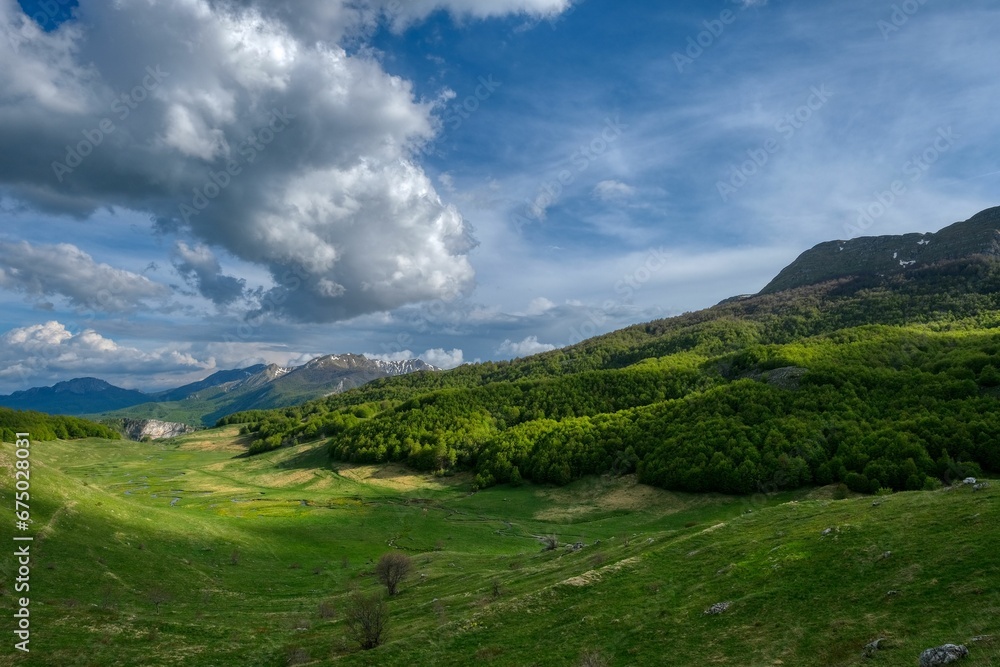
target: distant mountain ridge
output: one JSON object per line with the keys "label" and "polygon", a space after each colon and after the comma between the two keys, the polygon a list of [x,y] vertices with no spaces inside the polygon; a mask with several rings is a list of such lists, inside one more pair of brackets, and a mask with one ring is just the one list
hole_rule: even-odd
{"label": "distant mountain ridge", "polygon": [[108,419],[148,419],[199,425],[211,425],[219,418],[236,411],[282,407],[342,392],[379,378],[395,376],[421,371],[440,370],[421,360],[385,361],[354,354],[324,355],[298,367],[258,364],[245,368],[219,371],[199,381],[161,392],[149,393],[120,388],[100,379],[88,377],[61,382],[51,387],[37,387],[0,397],[0,406],[25,410]]}
{"label": "distant mountain ridge", "polygon": [[1000,257],[1000,206],[982,211],[965,222],[957,222],[935,233],[894,235],[855,238],[850,240],[823,242],[806,251],[776,276],[760,293],[768,294],[850,276],[891,275],[943,261],[969,258],[976,255]]}
{"label": "distant mountain ridge", "polygon": [[141,392],[118,387],[98,378],[84,377],[61,382],[49,387],[37,387],[15,392],[7,396],[0,396],[0,406],[23,410],[33,410],[55,414],[80,415],[98,411],[120,409],[151,400],[150,396]]}

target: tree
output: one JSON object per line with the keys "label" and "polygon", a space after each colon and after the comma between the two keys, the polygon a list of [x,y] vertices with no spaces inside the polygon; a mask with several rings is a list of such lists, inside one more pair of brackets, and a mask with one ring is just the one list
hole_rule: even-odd
{"label": "tree", "polygon": [[172,596],[164,589],[156,585],[147,592],[147,598],[154,607],[158,614],[161,605],[170,601]]}
{"label": "tree", "polygon": [[381,594],[377,593],[367,595],[357,591],[351,597],[345,611],[345,621],[349,639],[355,642],[364,650],[374,649],[384,641],[387,630],[388,620],[388,608]]}
{"label": "tree", "polygon": [[379,559],[375,570],[379,581],[385,585],[390,596],[396,595],[398,591],[398,584],[408,575],[412,568],[412,562],[410,558],[404,554],[399,552],[390,552],[385,554]]}

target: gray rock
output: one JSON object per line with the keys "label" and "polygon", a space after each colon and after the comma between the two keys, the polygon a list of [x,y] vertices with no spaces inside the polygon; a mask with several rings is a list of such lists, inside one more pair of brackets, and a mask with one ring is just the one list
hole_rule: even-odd
{"label": "gray rock", "polygon": [[195,429],[187,424],[161,421],[153,419],[124,419],[123,424],[124,433],[130,440],[141,441],[144,437],[152,440],[169,438],[193,432]]}
{"label": "gray rock", "polygon": [[974,485],[977,483],[977,479],[973,477],[968,477],[963,480],[963,484],[968,485]]}
{"label": "gray rock", "polygon": [[822,531],[821,535],[823,536],[827,536],[833,533],[833,528],[827,528]]}
{"label": "gray rock", "polygon": [[973,485],[973,489],[974,491],[978,491],[983,490],[989,488],[989,484],[986,482],[981,482],[983,483],[978,483]]}
{"label": "gray rock", "polygon": [[729,609],[732,604],[732,601],[724,601],[726,602],[715,603],[702,613],[705,615],[717,615],[722,613]]}
{"label": "gray rock", "polygon": [[874,656],[878,651],[884,648],[884,644],[888,640],[885,638],[878,638],[865,645],[864,650],[864,656],[869,658]]}
{"label": "gray rock", "polygon": [[938,647],[927,649],[921,653],[919,660],[920,667],[935,667],[952,663],[968,656],[970,651],[963,645],[946,644]]}

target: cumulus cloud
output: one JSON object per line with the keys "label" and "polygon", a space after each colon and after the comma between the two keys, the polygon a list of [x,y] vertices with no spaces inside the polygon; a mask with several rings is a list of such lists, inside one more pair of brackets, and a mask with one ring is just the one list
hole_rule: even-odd
{"label": "cumulus cloud", "polygon": [[57,321],[13,329],[0,336],[0,379],[11,385],[23,384],[29,380],[35,384],[44,381],[61,381],[80,375],[105,375],[113,377],[128,373],[158,373],[214,369],[214,359],[200,360],[188,352],[176,349],[164,349],[147,352],[115,342],[90,328],[74,334],[63,324]]}
{"label": "cumulus cloud", "polygon": [[75,308],[94,312],[115,313],[130,312],[148,307],[151,303],[164,300],[171,295],[170,289],[143,276],[94,261],[92,257],[72,244],[33,245],[26,242],[14,243],[0,241],[0,287],[25,294],[31,299],[38,300],[48,297],[63,297]]}
{"label": "cumulus cloud", "polygon": [[507,338],[496,350],[497,354],[516,357],[523,357],[550,351],[556,349],[555,345],[540,342],[537,336],[529,336],[518,342],[514,342]]}
{"label": "cumulus cloud", "polygon": [[223,274],[218,260],[209,248],[202,244],[190,247],[182,241],[178,241],[174,249],[174,268],[204,296],[220,306],[228,305],[242,297],[245,289],[245,280]]}
{"label": "cumulus cloud", "polygon": [[449,351],[439,348],[426,350],[420,357],[426,362],[441,369],[450,369],[461,365],[464,363],[462,350],[457,348]]}
{"label": "cumulus cloud", "polygon": [[603,201],[613,201],[625,199],[633,196],[636,192],[635,188],[619,181],[613,180],[605,180],[598,183],[593,190],[593,195],[597,198]]}
{"label": "cumulus cloud", "polygon": [[101,207],[117,206],[150,213],[162,230],[188,233],[198,244],[176,252],[179,271],[218,305],[236,300],[238,278],[222,275],[201,248],[218,246],[236,258],[268,268],[276,287],[263,297],[272,308],[299,321],[328,322],[426,300],[455,298],[473,287],[474,273],[467,255],[476,244],[471,227],[455,207],[443,201],[417,160],[420,150],[438,135],[437,101],[417,98],[409,82],[386,72],[370,49],[342,47],[383,20],[400,29],[441,8],[463,18],[483,18],[513,13],[544,17],[566,10],[570,0],[463,0],[282,2],[203,0],[123,0],[113,3],[82,0],[73,20],[48,33],[38,29],[14,0],[0,0],[0,27],[13,38],[0,41],[0,111],[0,192],[41,210],[86,218]]}

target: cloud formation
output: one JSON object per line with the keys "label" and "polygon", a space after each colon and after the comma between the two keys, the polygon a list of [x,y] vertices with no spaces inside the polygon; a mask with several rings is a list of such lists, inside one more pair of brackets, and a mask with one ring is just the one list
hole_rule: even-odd
{"label": "cloud formation", "polygon": [[550,351],[556,349],[555,345],[540,342],[537,336],[529,336],[518,342],[514,342],[507,338],[499,347],[496,352],[500,355],[518,357],[523,357]]}
{"label": "cloud formation", "polygon": [[190,247],[181,240],[174,247],[174,267],[182,276],[204,296],[220,307],[233,303],[244,295],[245,280],[223,274],[220,264],[210,248],[202,244]]}
{"label": "cloud formation", "polygon": [[238,278],[221,275],[207,248],[221,247],[237,258],[268,268],[275,284],[264,298],[283,314],[300,321],[329,322],[433,299],[453,299],[473,287],[474,272],[467,255],[476,244],[471,227],[455,207],[443,201],[415,157],[439,132],[434,102],[417,98],[408,81],[387,73],[368,49],[345,50],[339,42],[367,32],[382,19],[401,29],[440,8],[469,19],[520,13],[543,18],[567,9],[570,0],[452,0],[289,3],[140,0],[80,3],[75,20],[43,33],[13,0],[0,0],[0,25],[11,39],[0,40],[0,111],[6,128],[0,135],[0,183],[0,192],[44,211],[86,218],[101,207],[118,206],[151,213],[161,230],[187,233],[200,243],[174,249],[177,270],[215,304],[232,304],[243,290]]}
{"label": "cloud formation", "polygon": [[49,321],[45,323],[12,329],[0,336],[0,378],[7,384],[22,385],[27,378],[38,385],[46,381],[59,381],[82,375],[101,375],[113,378],[129,373],[158,373],[204,371],[214,368],[214,360],[200,360],[186,352],[175,349],[164,349],[148,352],[120,344],[89,328],[75,334],[59,321]]}
{"label": "cloud formation", "polygon": [[77,310],[104,313],[126,313],[147,308],[154,302],[164,302],[171,294],[170,289],[143,276],[94,261],[92,257],[74,245],[66,243],[53,245],[33,245],[26,242],[15,243],[0,241],[0,287],[25,294],[28,298],[37,302],[47,298],[62,297]]}
{"label": "cloud formation", "polygon": [[593,193],[595,197],[604,201],[613,201],[625,199],[633,196],[636,192],[635,188],[619,181],[613,180],[605,180],[598,183],[594,188]]}

